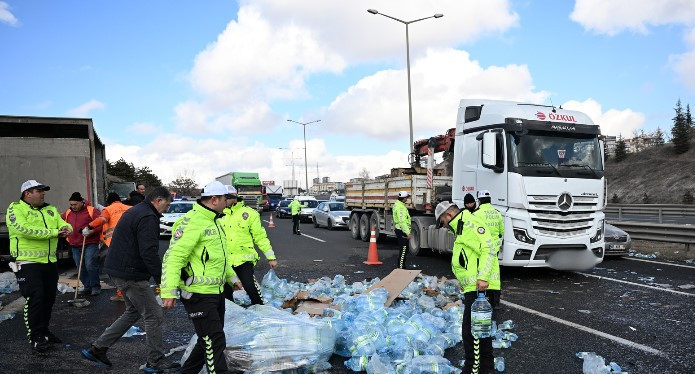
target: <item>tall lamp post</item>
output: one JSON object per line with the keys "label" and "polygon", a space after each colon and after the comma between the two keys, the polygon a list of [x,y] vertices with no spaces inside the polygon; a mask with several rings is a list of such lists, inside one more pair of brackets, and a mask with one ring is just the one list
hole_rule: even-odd
{"label": "tall lamp post", "polygon": [[415,152],[414,151],[413,129],[412,114],[411,84],[410,66],[409,51],[409,24],[428,19],[433,18],[440,18],[444,15],[440,13],[435,14],[432,16],[422,18],[410,21],[404,21],[394,17],[381,13],[374,9],[368,9],[367,11],[371,14],[377,15],[378,14],[404,24],[406,27],[406,44],[407,70],[408,92],[409,114],[410,136],[410,144],[409,148],[411,153]]}
{"label": "tall lamp post", "polygon": [[308,184],[308,172],[307,159],[306,138],[306,126],[313,123],[317,123],[321,121],[320,119],[318,120],[313,121],[304,123],[288,119],[287,121],[302,125],[303,127],[304,142],[305,164],[305,176],[306,190],[307,192],[309,187]]}

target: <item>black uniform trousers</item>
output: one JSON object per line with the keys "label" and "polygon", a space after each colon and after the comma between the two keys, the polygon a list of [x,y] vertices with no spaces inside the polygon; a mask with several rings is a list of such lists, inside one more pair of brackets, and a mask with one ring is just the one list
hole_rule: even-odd
{"label": "black uniform trousers", "polygon": [[296,215],[292,215],[293,227],[293,234],[300,234],[300,218],[299,214],[294,214]]}
{"label": "black uniform trousers", "polygon": [[[494,360],[492,344],[493,337],[478,340],[478,347],[475,347],[475,340],[472,335],[471,330],[471,307],[477,296],[477,291],[473,291],[464,293],[464,312],[462,330],[465,359],[465,364],[463,370],[463,374],[476,373],[494,373]],[[497,317],[497,312],[495,308],[499,303],[500,299],[500,290],[488,290],[485,292],[488,300],[493,308],[492,320],[495,321]],[[476,363],[475,350],[479,351],[478,371],[475,371]]]}
{"label": "black uniform trousers", "polygon": [[205,365],[209,373],[229,373],[224,353],[226,346],[226,339],[223,331],[224,323],[225,301],[224,296],[220,294],[213,295],[201,294],[193,294],[189,300],[182,299],[186,311],[194,326],[198,339],[195,346],[190,355],[182,367],[181,373],[196,374],[200,372],[201,368]]}
{"label": "black uniform trousers", "polygon": [[263,304],[263,302],[260,287],[256,280],[254,276],[254,266],[253,262],[246,262],[238,266],[233,266],[233,269],[237,275],[240,280],[244,289],[248,295],[251,301],[252,305]]}
{"label": "black uniform trousers", "polygon": [[399,244],[400,252],[397,265],[397,268],[404,269],[406,268],[406,256],[408,252],[409,241],[405,233],[399,229],[395,229],[396,236]]}
{"label": "black uniform trousers", "polygon": [[20,288],[21,295],[25,298],[24,315],[24,320],[27,331],[27,336],[30,344],[45,338],[49,330],[50,321],[52,313],[52,309],[56,299],[57,285],[59,276],[56,263],[33,263],[21,265],[21,269],[15,274]]}

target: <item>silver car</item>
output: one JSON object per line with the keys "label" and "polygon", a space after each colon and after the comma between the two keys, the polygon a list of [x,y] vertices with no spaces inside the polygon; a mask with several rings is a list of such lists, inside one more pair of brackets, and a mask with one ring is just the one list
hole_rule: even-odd
{"label": "silver car", "polygon": [[164,238],[172,236],[172,227],[176,220],[193,208],[195,201],[173,201],[169,206],[166,212],[163,213],[160,219],[160,238]]}
{"label": "silver car", "polygon": [[605,224],[605,256],[620,256],[627,255],[631,247],[631,238],[629,234],[621,229],[610,224]]}
{"label": "silver car", "polygon": [[313,211],[312,216],[315,227],[324,226],[331,230],[340,227],[347,227],[349,220],[350,212],[346,210],[344,203],[340,202],[329,201],[320,203]]}

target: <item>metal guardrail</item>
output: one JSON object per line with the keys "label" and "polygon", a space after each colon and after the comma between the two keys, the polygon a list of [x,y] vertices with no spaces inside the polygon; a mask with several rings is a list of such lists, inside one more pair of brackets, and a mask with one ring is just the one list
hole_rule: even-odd
{"label": "metal guardrail", "polygon": [[613,221],[608,223],[610,223],[620,228],[629,233],[632,239],[665,242],[681,244],[685,244],[687,252],[690,250],[690,245],[695,244],[695,225],[662,224],[626,221]]}
{"label": "metal guardrail", "polygon": [[618,221],[622,221],[623,214],[643,215],[652,216],[658,215],[658,222],[663,224],[663,216],[691,217],[695,217],[695,205],[663,204],[608,204],[604,210],[604,213],[609,213],[618,214]]}

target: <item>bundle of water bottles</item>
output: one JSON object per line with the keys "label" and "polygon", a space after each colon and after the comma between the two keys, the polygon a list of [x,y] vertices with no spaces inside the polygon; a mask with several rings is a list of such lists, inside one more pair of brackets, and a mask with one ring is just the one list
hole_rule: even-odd
{"label": "bundle of water bottles", "polygon": [[[245,309],[228,305],[225,323],[225,333],[227,337],[227,358],[233,368],[250,372],[299,369],[303,372],[318,372],[329,368],[328,358],[334,353],[347,358],[345,365],[352,370],[370,373],[461,373],[444,356],[444,351],[462,341],[463,306],[453,302],[462,298],[457,280],[441,280],[431,276],[421,276],[409,284],[401,294],[402,300],[397,300],[389,307],[384,306],[389,296],[385,288],[376,288],[367,293],[367,289],[380,279],[347,284],[341,274],[332,278],[324,277],[307,284],[279,279],[271,269],[264,277],[261,286],[265,306],[255,306]],[[298,291],[306,291],[310,298],[329,297],[334,307],[325,307],[322,318],[311,318],[306,315],[293,315],[289,309],[281,310],[283,304],[294,297]],[[500,341],[513,341],[508,330],[514,327],[511,321],[504,322],[494,332],[490,331],[493,323],[487,319],[488,336],[500,335]],[[235,293],[236,303],[245,304],[249,302],[241,293]]]}

